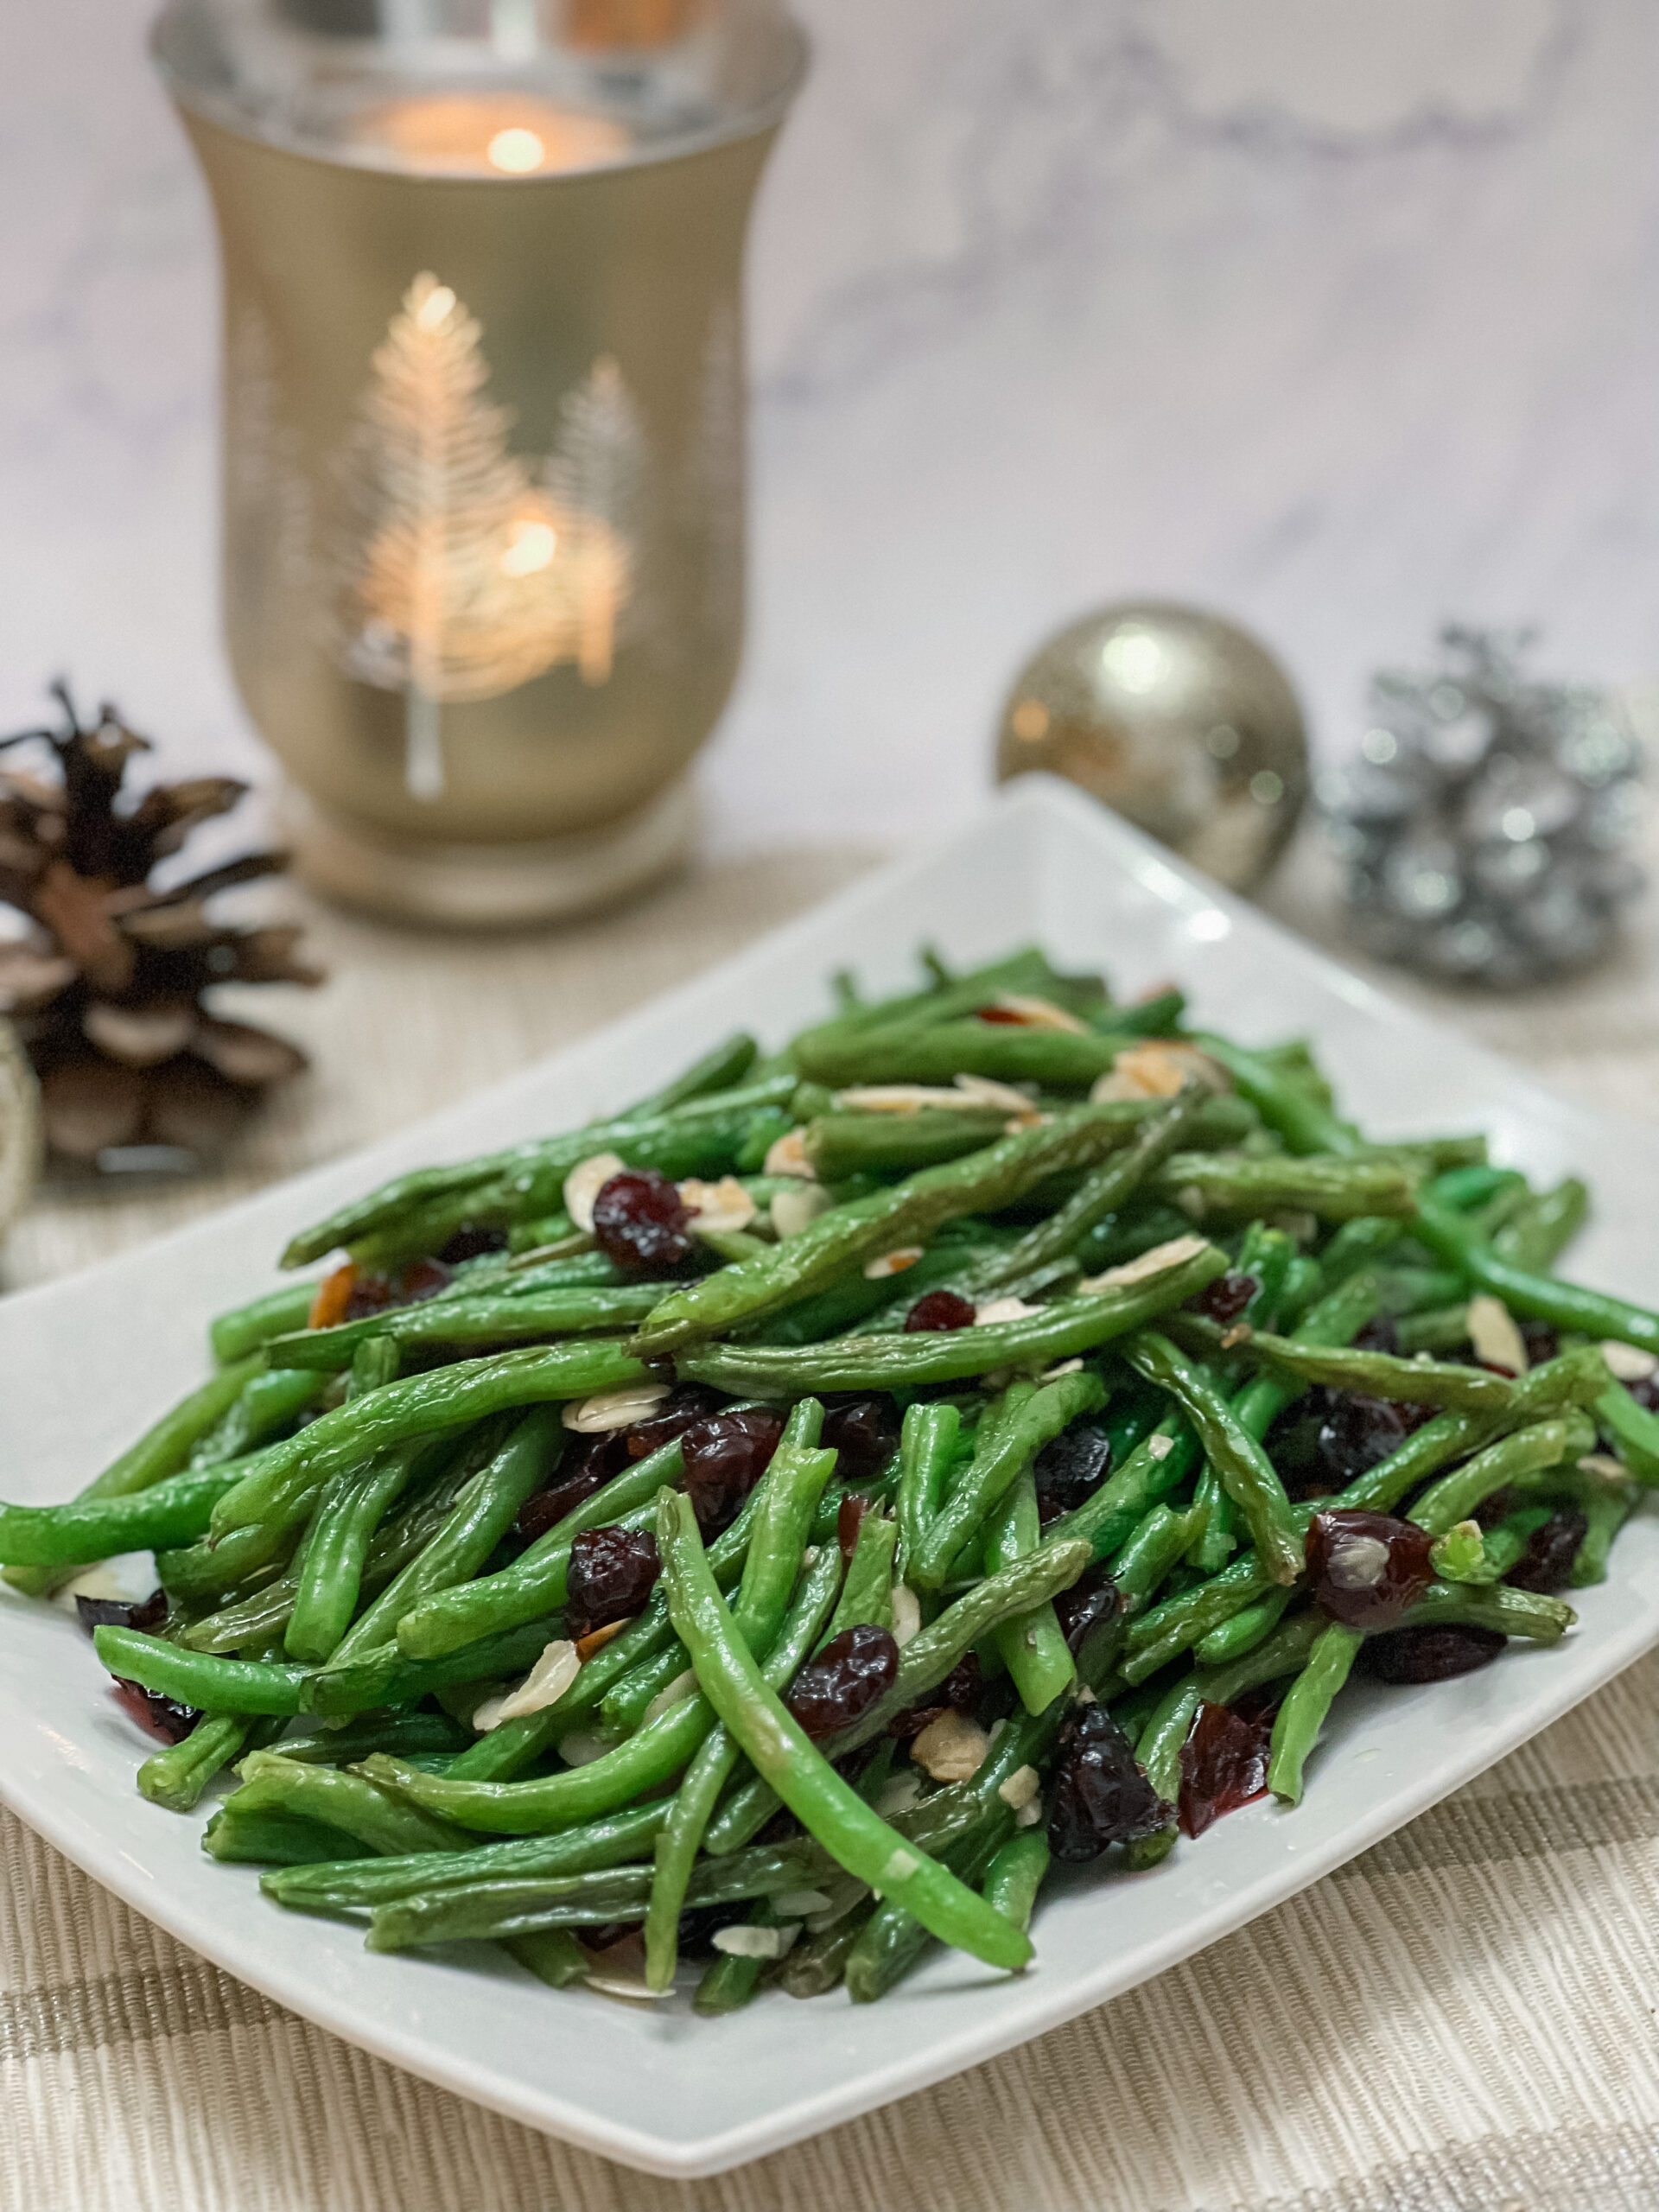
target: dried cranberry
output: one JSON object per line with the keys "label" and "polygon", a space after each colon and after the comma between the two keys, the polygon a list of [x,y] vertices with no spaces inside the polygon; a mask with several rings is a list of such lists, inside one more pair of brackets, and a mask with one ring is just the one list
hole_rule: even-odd
{"label": "dried cranberry", "polygon": [[1361,1671],[1388,1683],[1411,1685],[1439,1681],[1474,1671],[1498,1657],[1507,1640],[1501,1632],[1468,1625],[1406,1627],[1365,1638],[1357,1657]]}
{"label": "dried cranberry", "polygon": [[1084,1503],[1110,1471],[1113,1455],[1110,1440],[1104,1429],[1090,1423],[1074,1423],[1040,1450],[1033,1466],[1040,1518],[1044,1523]]}
{"label": "dried cranberry", "polygon": [[438,1261],[448,1267],[454,1268],[477,1258],[505,1252],[509,1247],[509,1236],[505,1230],[467,1222],[455,1230],[436,1255]]}
{"label": "dried cranberry", "polygon": [[1242,1316],[1261,1287],[1258,1279],[1246,1273],[1227,1272],[1187,1301],[1189,1308],[1224,1326],[1232,1324]]}
{"label": "dried cranberry", "polygon": [[1268,1443],[1268,1454],[1283,1472],[1288,1493],[1296,1499],[1319,1497],[1341,1489],[1389,1456],[1428,1417],[1431,1409],[1319,1388],[1311,1391],[1275,1426]]}
{"label": "dried cranberry", "polygon": [[1348,1509],[1316,1513],[1306,1534],[1305,1554],[1316,1601],[1340,1622],[1368,1630],[1386,1630],[1433,1579],[1429,1532],[1414,1524],[1385,1514]]}
{"label": "dried cranberry", "polygon": [[898,1671],[899,1647],[889,1630],[865,1623],[845,1629],[796,1675],[785,1700],[790,1711],[809,1737],[818,1742],[858,1721],[892,1685]]}
{"label": "dried cranberry", "polygon": [[673,1181],[657,1169],[626,1169],[609,1178],[594,1201],[593,1231],[600,1249],[618,1267],[660,1272],[678,1267],[689,1257],[694,1246],[686,1229],[692,1217]]}
{"label": "dried cranberry", "polygon": [[841,1500],[837,1512],[837,1541],[844,1566],[849,1564],[857,1543],[863,1521],[874,1508],[874,1501],[868,1497],[849,1492]]}
{"label": "dried cranberry", "polygon": [[160,1627],[168,1614],[168,1601],[165,1592],[159,1588],[143,1601],[126,1601],[93,1598],[77,1594],[75,1602],[79,1623],[90,1633],[101,1625],[112,1625],[149,1632]]}
{"label": "dried cranberry", "polygon": [[390,1279],[381,1274],[367,1273],[359,1270],[353,1281],[342,1317],[346,1321],[365,1319],[385,1310],[395,1302],[393,1287]]}
{"label": "dried cranberry", "polygon": [[1647,1410],[1659,1414],[1659,1370],[1653,1375],[1630,1381],[1624,1385],[1635,1402]]}
{"label": "dried cranberry", "polygon": [[708,1415],[684,1430],[682,1439],[685,1486],[703,1535],[715,1535],[728,1525],[769,1464],[783,1431],[783,1418],[767,1408],[755,1408]]}
{"label": "dried cranberry", "polygon": [[1086,1637],[1096,1629],[1116,1619],[1122,1610],[1121,1592],[1103,1567],[1090,1567],[1069,1588],[1056,1594],[1052,1602],[1065,1642],[1075,1656],[1080,1650]]}
{"label": "dried cranberry", "polygon": [[1151,1835],[1166,1826],[1173,1810],[1158,1796],[1136,1762],[1128,1737],[1104,1706],[1096,1702],[1074,1709],[1062,1726],[1058,1742],[1047,1830],[1051,1850],[1060,1860],[1079,1862],[1093,1859],[1111,1844],[1129,1842]]}
{"label": "dried cranberry", "polygon": [[520,1510],[513,1528],[515,1535],[523,1544],[533,1541],[558,1523],[613,1478],[626,1463],[621,1432],[592,1439],[594,1448],[587,1452],[550,1487],[533,1495]]}
{"label": "dried cranberry", "polygon": [[613,1622],[630,1618],[643,1610],[659,1576],[661,1563],[655,1538],[648,1530],[605,1527],[578,1534],[572,1546],[568,1573],[565,1617],[566,1633],[577,1640]]}
{"label": "dried cranberry", "polygon": [[146,1732],[170,1745],[183,1741],[204,1717],[202,1712],[149,1689],[133,1681],[118,1676],[112,1678],[118,1700]]}
{"label": "dried cranberry", "polygon": [[904,1332],[954,1332],[974,1324],[976,1308],[970,1300],[944,1287],[925,1294],[910,1309],[904,1324]]}
{"label": "dried cranberry", "polygon": [[1181,1781],[1179,1796],[1179,1821],[1184,1834],[1197,1837],[1217,1818],[1265,1795],[1273,1722],[1271,1713],[1252,1717],[1208,1701],[1201,1704],[1180,1752]]}
{"label": "dried cranberry", "polygon": [[1588,1528],[1587,1515],[1576,1508],[1565,1507],[1557,1510],[1533,1532],[1520,1560],[1504,1579],[1512,1586],[1542,1594],[1567,1587],[1578,1553]]}
{"label": "dried cranberry", "polygon": [[1518,1325],[1530,1365],[1541,1364],[1558,1357],[1560,1350],[1559,1336],[1554,1327],[1547,1322],[1536,1319],[1522,1319]]}
{"label": "dried cranberry", "polygon": [[912,1738],[947,1711],[972,1714],[979,1705],[984,1688],[983,1676],[976,1654],[970,1650],[925,1700],[896,1714],[888,1726],[888,1735],[901,1740]]}
{"label": "dried cranberry", "polygon": [[399,1306],[420,1302],[435,1296],[448,1287],[452,1278],[452,1270],[441,1259],[428,1257],[410,1262],[395,1275],[392,1281],[393,1303]]}
{"label": "dried cranberry", "polygon": [[718,1409],[721,1402],[719,1394],[702,1384],[679,1384],[649,1417],[633,1424],[625,1433],[626,1459],[636,1462],[683,1435],[691,1426]]}
{"label": "dried cranberry", "polygon": [[1471,1516],[1485,1533],[1496,1527],[1514,1510],[1514,1499],[1509,1488],[1505,1487],[1491,1493],[1473,1508]]}
{"label": "dried cranberry", "polygon": [[843,1484],[859,1484],[871,1480],[884,1471],[898,1447],[899,1437],[899,1418],[890,1396],[857,1396],[832,1403],[824,1418],[821,1437],[822,1446],[837,1452],[836,1477]]}
{"label": "dried cranberry", "polygon": [[992,1005],[980,1010],[976,1018],[983,1023],[1000,1026],[1027,1026],[1026,1017],[1016,1009]]}

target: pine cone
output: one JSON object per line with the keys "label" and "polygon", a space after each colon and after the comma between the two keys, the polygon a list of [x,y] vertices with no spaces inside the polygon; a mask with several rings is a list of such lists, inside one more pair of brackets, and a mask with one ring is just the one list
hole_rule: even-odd
{"label": "pine cone", "polygon": [[284,982],[316,985],[323,977],[298,957],[296,927],[231,928],[208,919],[206,907],[215,893],[283,869],[286,855],[255,852],[162,892],[149,881],[159,861],[180,850],[198,825],[235,807],[248,786],[219,776],[153,786],[137,804],[118,810],[128,763],[151,747],[105,703],[93,728],[81,728],[65,685],[54,685],[67,728],[25,731],[0,741],[0,751],[34,742],[51,751],[57,776],[38,777],[11,763],[0,771],[0,900],[24,920],[23,932],[0,941],[0,1014],[10,1014],[40,1077],[48,1141],[57,1154],[91,1161],[110,1148],[152,1142],[204,1154],[220,1146],[266,1090],[302,1071],[307,1058],[294,1045],[257,1028],[215,1018],[202,1003],[216,983]]}

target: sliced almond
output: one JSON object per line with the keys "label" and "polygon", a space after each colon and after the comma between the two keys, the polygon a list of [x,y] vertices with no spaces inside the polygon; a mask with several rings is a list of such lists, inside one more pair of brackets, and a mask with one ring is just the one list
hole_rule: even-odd
{"label": "sliced almond", "polygon": [[969,1717],[949,1708],[919,1732],[912,1743],[911,1758],[937,1782],[950,1783],[967,1780],[976,1772],[989,1751],[989,1739],[985,1731]]}
{"label": "sliced almond", "polygon": [[1631,1478],[1629,1469],[1613,1455],[1599,1452],[1592,1452],[1580,1455],[1575,1463],[1580,1470],[1628,1485]]}
{"label": "sliced almond", "polygon": [[1040,1798],[1036,1798],[1015,1813],[1015,1824],[1017,1828],[1025,1829],[1037,1825],[1044,1816],[1044,1808]]}
{"label": "sliced almond", "polygon": [[1188,1080],[1198,1080],[1218,1093],[1232,1089],[1231,1078],[1217,1062],[1195,1046],[1176,1040],[1147,1040],[1119,1052],[1110,1070],[1096,1082],[1090,1093],[1091,1103],[1173,1096]]}
{"label": "sliced almond", "polygon": [[796,1128],[778,1138],[768,1149],[762,1170],[766,1176],[791,1176],[816,1181],[816,1173],[804,1151],[804,1130]]}
{"label": "sliced almond", "polygon": [[883,1280],[904,1272],[914,1265],[923,1255],[924,1247],[912,1245],[895,1249],[875,1257],[865,1264],[862,1272],[866,1279],[873,1281]]}
{"label": "sliced almond", "polygon": [[626,1617],[607,1624],[577,1639],[575,1646],[578,1656],[584,1663],[632,1624],[632,1617]]}
{"label": "sliced almond", "polygon": [[693,1669],[687,1669],[674,1677],[650,1700],[642,1716],[641,1726],[648,1725],[697,1691],[697,1678]]}
{"label": "sliced almond", "polygon": [[1078,1293],[1092,1294],[1145,1281],[1189,1262],[1207,1249],[1207,1239],[1190,1235],[1173,1239],[1153,1248],[1132,1260],[1079,1281],[1075,1287]]}
{"label": "sliced almond", "polygon": [[1618,1381],[1626,1383],[1648,1380],[1659,1371],[1659,1357],[1621,1341],[1606,1339],[1599,1347],[1609,1370]]}
{"label": "sliced almond", "polygon": [[921,1625],[920,1604],[916,1592],[901,1582],[894,1586],[892,1594],[892,1632],[895,1644],[901,1648],[918,1632]]}
{"label": "sliced almond", "polygon": [[1039,1385],[1052,1382],[1070,1374],[1082,1371],[1084,1363],[1080,1355],[1061,1362],[1051,1367],[1036,1378]]}
{"label": "sliced almond", "polygon": [[1175,1449],[1175,1439],[1170,1436],[1154,1433],[1146,1440],[1146,1447],[1148,1456],[1155,1461],[1162,1461]]}
{"label": "sliced almond", "polygon": [[1522,1333],[1503,1301],[1490,1294],[1478,1294],[1470,1300],[1466,1311],[1466,1325],[1470,1340],[1478,1360],[1499,1366],[1517,1376],[1526,1371],[1529,1364]]}
{"label": "sliced almond", "polygon": [[921,1777],[911,1771],[901,1771],[890,1777],[882,1788],[877,1798],[874,1808],[885,1818],[892,1818],[894,1815],[908,1809],[918,1802],[922,1794]]}
{"label": "sliced almond", "polygon": [[712,1939],[714,1948],[728,1955],[772,1961],[784,1957],[802,1932],[799,1921],[773,1926],[741,1923],[717,1929]]}
{"label": "sliced almond", "polygon": [[959,1072],[954,1080],[958,1097],[955,1102],[999,1109],[1016,1116],[1040,1118],[1033,1100],[1015,1086],[987,1077]]}
{"label": "sliced almond", "polygon": [[562,1190],[565,1209],[577,1228],[590,1235],[594,1229],[594,1205],[601,1189],[616,1174],[624,1171],[626,1164],[615,1153],[601,1153],[579,1162],[567,1175]]}
{"label": "sliced almond", "polygon": [[562,1416],[563,1427],[579,1433],[595,1434],[626,1427],[643,1418],[671,1395],[669,1383],[635,1382],[565,1403]]}
{"label": "sliced almond", "polygon": [[1036,1314],[1040,1309],[1015,1296],[1006,1295],[985,1302],[976,1306],[975,1319],[976,1325],[987,1325],[1021,1319]]}
{"label": "sliced almond", "polygon": [[567,1639],[556,1639],[547,1644],[530,1671],[517,1688],[487,1700],[474,1710],[472,1724],[475,1731],[486,1733],[506,1720],[544,1709],[556,1702],[575,1681],[582,1663],[575,1643]]}
{"label": "sliced almond", "polygon": [[902,1084],[897,1084],[851,1086],[835,1094],[834,1103],[838,1110],[909,1115],[933,1106],[959,1109],[965,1101],[960,1091],[950,1088]]}
{"label": "sliced almond", "polygon": [[694,1217],[690,1224],[693,1231],[728,1232],[746,1230],[756,1217],[755,1201],[735,1177],[729,1174],[713,1183],[690,1177],[677,1185],[680,1198]]}
{"label": "sliced almond", "polygon": [[605,1948],[604,1951],[587,1953],[589,1963],[584,1977],[586,1986],[601,1994],[634,2002],[654,2002],[672,1993],[671,1989],[654,1990],[645,1980],[643,1939],[634,1934]]}
{"label": "sliced almond", "polygon": [[1019,1026],[1075,1034],[1088,1034],[1088,1024],[1046,997],[1000,993],[994,1002],[995,1010]]}
{"label": "sliced almond", "polygon": [[798,1234],[833,1205],[830,1192],[817,1182],[801,1182],[798,1186],[776,1192],[770,1200],[769,1213],[773,1229],[781,1242]]}
{"label": "sliced almond", "polygon": [[1036,1768],[1030,1764],[1022,1765],[999,1785],[997,1795],[1017,1812],[1033,1801],[1040,1791],[1040,1777]]}
{"label": "sliced almond", "polygon": [[571,1730],[559,1740],[556,1747],[561,1758],[568,1767],[577,1767],[592,1763],[616,1748],[618,1738],[602,1727]]}

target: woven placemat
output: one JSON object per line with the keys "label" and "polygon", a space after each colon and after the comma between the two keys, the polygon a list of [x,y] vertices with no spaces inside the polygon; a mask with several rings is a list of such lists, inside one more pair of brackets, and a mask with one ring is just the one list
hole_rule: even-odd
{"label": "woven placemat", "polygon": [[[1001,2059],[788,2152],[702,2183],[661,2183],[543,2139],[340,2044],[194,1956],[87,1880],[9,1816],[0,1814],[0,2209],[12,2212],[1654,2212],[1659,2188],[1659,1658],[1644,1662],[1487,1775],[1346,1868],[1167,1975]],[[290,1022],[318,1051],[318,1069],[254,1136],[234,1173],[208,1185],[126,1197],[51,1192],[8,1250],[11,1281],[58,1274],[458,1096],[689,975],[857,874],[868,855],[785,855],[703,872],[621,916],[556,936],[464,941],[397,936],[334,915],[314,923],[336,981]],[[1435,1009],[1599,1103],[1651,1113],[1659,1047],[1645,912],[1631,951],[1586,986],[1508,1002],[1435,1001]],[[1318,868],[1304,868],[1269,903],[1305,925],[1324,921]],[[718,2027],[710,2028],[698,2063],[720,2064]]]}

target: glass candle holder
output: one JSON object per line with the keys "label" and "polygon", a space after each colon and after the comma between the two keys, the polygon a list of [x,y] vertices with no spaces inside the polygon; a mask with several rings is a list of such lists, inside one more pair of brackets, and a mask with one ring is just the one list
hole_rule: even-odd
{"label": "glass candle holder", "polygon": [[571,913],[635,889],[681,856],[695,826],[689,768],[728,697],[742,646],[746,520],[741,276],[747,219],[766,155],[805,66],[798,28],[756,0],[173,0],[156,29],[154,50],[207,177],[219,230],[224,294],[223,591],[230,661],[247,710],[286,770],[289,825],[301,870],[333,895],[416,918],[489,924]]}

